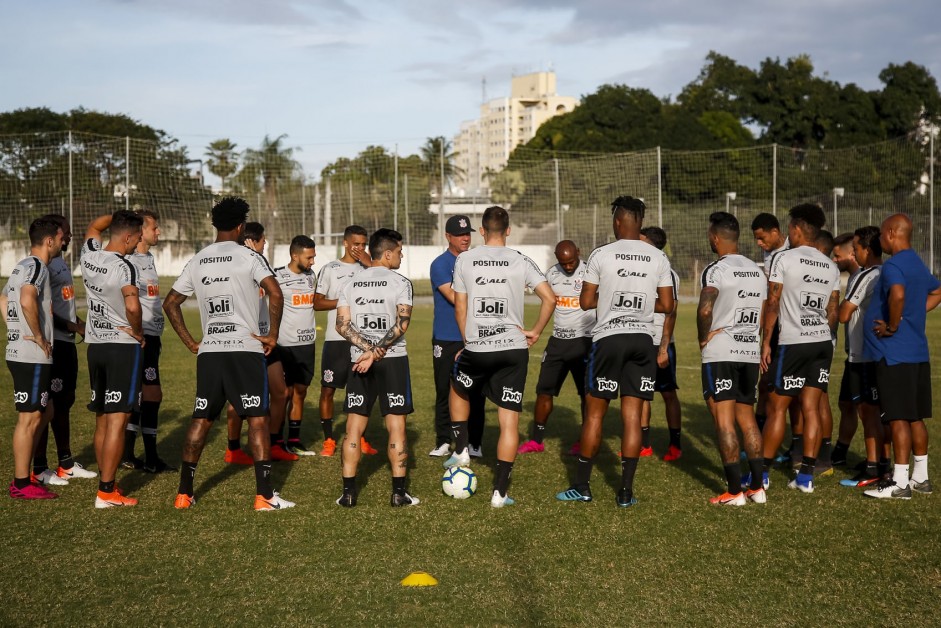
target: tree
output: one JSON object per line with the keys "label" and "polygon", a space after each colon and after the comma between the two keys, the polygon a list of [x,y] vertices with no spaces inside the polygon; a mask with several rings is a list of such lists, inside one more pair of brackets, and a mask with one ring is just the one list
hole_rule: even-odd
{"label": "tree", "polygon": [[498,204],[512,206],[526,192],[526,184],[521,172],[514,170],[505,169],[497,173],[491,170],[484,173],[484,177],[489,182],[492,200]]}
{"label": "tree", "polygon": [[287,138],[287,134],[283,134],[273,139],[266,135],[258,149],[246,149],[243,154],[243,162],[242,171],[248,179],[261,182],[261,190],[265,195],[264,215],[274,216],[278,208],[278,196],[280,187],[293,178],[300,170],[300,166],[293,158],[294,148],[284,146],[283,141]]}
{"label": "tree", "polygon": [[221,189],[226,190],[226,179],[237,171],[239,154],[236,150],[236,145],[227,138],[223,138],[214,141],[209,144],[204,154],[207,158],[207,166],[210,172],[220,178],[221,182]]}
{"label": "tree", "polygon": [[453,151],[452,143],[443,136],[429,137],[420,148],[420,155],[428,170],[431,185],[430,189],[433,197],[440,199],[442,173],[448,188],[450,191],[452,178],[456,176],[464,176],[464,171],[454,163],[459,153]]}
{"label": "tree", "polygon": [[941,97],[936,80],[926,68],[909,61],[903,65],[890,64],[880,72],[879,79],[884,84],[884,88],[877,98],[878,111],[891,137],[898,137],[913,132],[922,122],[933,121],[936,125],[941,112]]}

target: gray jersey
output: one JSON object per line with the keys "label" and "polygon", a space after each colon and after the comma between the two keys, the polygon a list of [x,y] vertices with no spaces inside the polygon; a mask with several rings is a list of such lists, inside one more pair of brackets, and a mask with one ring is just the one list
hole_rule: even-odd
{"label": "gray jersey", "polygon": [[[74,323],[78,321],[75,299],[73,278],[71,270],[61,255],[51,259],[48,268],[52,297],[52,307],[54,315],[64,320]],[[74,333],[62,329],[54,328],[54,339],[58,342],[74,342]]]}
{"label": "gray jersey", "polygon": [[805,245],[783,251],[772,256],[769,282],[783,284],[779,307],[780,345],[809,343],[832,340],[827,314],[827,308],[832,292],[840,289],[840,273],[835,263],[816,249]]}
{"label": "gray jersey", "polygon": [[878,284],[881,272],[881,266],[874,266],[857,272],[848,282],[845,300],[853,303],[856,307],[845,326],[846,348],[849,362],[854,363],[869,362],[864,356],[864,335],[863,320],[872,295]]}
{"label": "gray jersey", "polygon": [[125,286],[137,287],[136,267],[125,257],[115,252],[103,250],[100,241],[94,239],[87,239],[83,246],[80,258],[81,270],[88,308],[85,341],[90,344],[110,343],[125,344],[135,344],[139,342],[119,327],[130,327],[126,312],[125,300],[122,290]]}
{"label": "gray jersey", "polygon": [[[345,283],[338,296],[338,306],[348,306],[350,310],[352,324],[362,336],[374,343],[378,343],[394,325],[397,319],[397,305],[412,305],[413,292],[411,282],[400,274],[381,266],[361,270],[352,280]],[[386,357],[398,357],[406,355],[406,344],[404,334],[386,351]],[[351,361],[358,359],[362,351],[354,345],[351,349]]]}
{"label": "gray jersey", "polygon": [[53,328],[51,287],[48,269],[40,259],[34,256],[29,256],[19,262],[13,270],[4,291],[8,299],[6,315],[7,325],[7,338],[6,361],[36,364],[52,364],[52,357],[47,357],[38,344],[26,338],[34,336],[34,331],[29,326],[23,314],[20,301],[23,287],[30,284],[37,290],[36,303],[38,310],[38,321],[42,335],[48,342],[53,343]]}
{"label": "gray jersey", "polygon": [[767,295],[767,281],[762,271],[756,263],[740,254],[725,255],[704,268],[701,278],[701,288],[712,287],[718,290],[718,296],[714,304],[711,331],[720,330],[702,349],[702,363],[727,362],[760,363],[760,320],[762,307]]}
{"label": "gray jersey", "polygon": [[[654,345],[658,346],[661,344],[664,324],[666,319],[666,314],[662,313],[654,313],[653,330],[652,337]],[[677,273],[671,268],[671,275],[673,283],[673,296],[675,300],[678,299],[678,289],[680,281]],[[670,344],[674,344],[675,336],[671,336]]]}
{"label": "gray jersey", "polygon": [[153,336],[161,336],[164,328],[164,318],[159,290],[159,277],[156,269],[153,255],[148,252],[144,254],[135,252],[127,257],[133,263],[137,271],[139,297],[142,309],[142,318],[143,334]]}
{"label": "gray jersey", "polygon": [[474,352],[493,352],[511,349],[526,349],[529,345],[522,331],[524,317],[524,292],[526,288],[534,289],[538,285],[546,281],[541,271],[530,258],[515,250],[504,246],[491,246],[483,245],[458,255],[455,264],[452,283],[453,291],[467,295],[467,310],[464,331],[466,348]]}
{"label": "gray jersey", "polygon": [[263,346],[252,334],[263,334],[259,327],[258,304],[259,287],[262,281],[273,274],[265,258],[242,245],[230,241],[213,243],[201,250],[190,260],[173,286],[173,290],[185,296],[195,295],[199,306],[203,337],[199,349],[199,354],[215,352],[240,351],[263,353]]}
{"label": "gray jersey", "polygon": [[284,299],[284,305],[278,343],[281,346],[301,346],[314,344],[316,339],[316,326],[313,302],[315,283],[315,276],[313,272],[295,273],[285,266],[274,269],[275,277],[281,287]]}
{"label": "gray jersey", "polygon": [[781,247],[770,251],[766,251],[762,250],[763,258],[763,269],[766,276],[770,275],[771,258],[776,254],[786,250],[790,247],[789,239],[787,236]]}
{"label": "gray jersey", "polygon": [[[335,260],[329,263],[321,269],[317,279],[316,293],[323,295],[326,299],[333,300],[338,299],[340,292],[346,283],[357,274],[365,269],[358,261],[348,264],[339,260]],[[336,309],[328,312],[325,342],[344,340],[336,330]]]}
{"label": "gray jersey", "polygon": [[575,271],[570,275],[566,274],[559,264],[554,265],[547,271],[545,276],[556,297],[556,307],[554,312],[552,337],[567,339],[590,336],[596,320],[595,310],[584,311],[580,307],[580,296],[587,264],[581,260]]}
{"label": "gray jersey", "polygon": [[612,335],[624,333],[643,333],[653,336],[653,315],[659,287],[671,287],[673,283],[670,264],[665,254],[654,246],[638,240],[619,240],[595,249],[590,256],[584,280],[598,286],[597,322],[593,331],[593,341]]}

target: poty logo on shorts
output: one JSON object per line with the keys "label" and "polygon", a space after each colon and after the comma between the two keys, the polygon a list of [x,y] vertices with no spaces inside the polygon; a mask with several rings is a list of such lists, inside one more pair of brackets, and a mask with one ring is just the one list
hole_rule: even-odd
{"label": "poty logo on shorts", "polygon": [[718,393],[732,389],[732,379],[715,379],[715,392]]}
{"label": "poty logo on shorts", "polygon": [[804,387],[805,382],[805,378],[792,376],[786,376],[783,378],[784,390],[799,389]]}
{"label": "poty logo on shorts", "polygon": [[347,397],[347,404],[349,408],[353,408],[363,406],[365,401],[364,395],[358,394],[349,394]]}
{"label": "poty logo on shorts", "polygon": [[829,383],[829,373],[827,369],[821,368],[819,374],[818,379],[818,383]]}
{"label": "poty logo on shorts", "polygon": [[517,403],[521,403],[522,399],[522,393],[511,388],[507,387],[503,387],[502,392],[502,401],[506,402]]}
{"label": "poty logo on shorts", "polygon": [[195,410],[203,410],[207,409],[208,405],[208,400],[200,397],[196,397],[195,404]]}
{"label": "poty logo on shorts", "polygon": [[260,406],[261,400],[259,396],[255,395],[246,395],[242,394],[240,398],[243,409],[255,408]]}
{"label": "poty logo on shorts", "polygon": [[123,395],[122,391],[117,391],[105,390],[105,404],[116,404],[121,402]]}
{"label": "poty logo on shorts", "polygon": [[405,406],[405,400],[404,395],[398,394],[387,393],[388,404],[391,406]]}
{"label": "poty logo on shorts", "polygon": [[15,403],[26,403],[29,399],[29,394],[26,392],[14,392],[14,399]]}
{"label": "poty logo on shorts", "polygon": [[40,402],[41,406],[45,408],[47,406],[48,402],[49,393],[44,391],[41,395]]}
{"label": "poty logo on shorts", "polygon": [[94,402],[96,399],[96,392],[93,390],[91,390],[90,395],[90,401]]}
{"label": "poty logo on shorts", "polygon": [[440,358],[442,354],[442,347],[439,345],[435,344],[434,346],[433,344],[433,354],[434,358]]}
{"label": "poty logo on shorts", "polygon": [[871,387],[871,395],[873,400],[875,401],[879,399],[878,389],[875,387]]}
{"label": "poty logo on shorts", "polygon": [[333,382],[334,378],[334,374],[332,370],[328,369],[323,371],[323,381],[327,383],[329,383]]}
{"label": "poty logo on shorts", "polygon": [[602,377],[596,377],[596,389],[600,392],[609,391],[613,392],[618,390],[618,382],[616,381],[606,379]]}
{"label": "poty logo on shorts", "polygon": [[64,384],[62,378],[53,378],[50,383],[50,387],[53,392],[62,392]]}
{"label": "poty logo on shorts", "polygon": [[147,367],[144,372],[144,376],[147,381],[152,381],[156,380],[156,369],[153,367]]}
{"label": "poty logo on shorts", "polygon": [[471,377],[469,377],[465,372],[458,371],[456,377],[456,381],[462,385],[466,387],[470,387],[473,385],[473,381]]}
{"label": "poty logo on shorts", "polygon": [[640,392],[654,392],[654,379],[647,377],[642,377],[640,384]]}

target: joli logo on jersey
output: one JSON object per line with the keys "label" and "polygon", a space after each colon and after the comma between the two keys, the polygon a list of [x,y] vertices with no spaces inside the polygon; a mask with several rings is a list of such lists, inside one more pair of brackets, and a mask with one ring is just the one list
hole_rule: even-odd
{"label": "joli logo on jersey", "polygon": [[748,326],[753,326],[758,325],[759,310],[756,308],[738,308],[735,313],[735,325]]}
{"label": "joli logo on jersey", "polygon": [[367,331],[386,331],[389,327],[389,316],[382,314],[359,314],[357,317],[357,326],[360,330]]}
{"label": "joli logo on jersey", "polygon": [[211,297],[206,300],[206,307],[208,316],[211,317],[226,316],[232,314],[233,310],[232,305],[232,297],[228,295],[221,296]]}
{"label": "joli logo on jersey", "polygon": [[823,299],[825,298],[821,295],[809,292],[801,292],[800,297],[801,301],[800,305],[802,308],[811,309],[822,310],[824,306]]}
{"label": "joli logo on jersey", "polygon": [[478,297],[474,299],[474,315],[481,318],[494,317],[505,317],[507,310],[507,299],[497,298]]}
{"label": "joli logo on jersey", "polygon": [[618,311],[640,311],[644,309],[646,295],[642,293],[632,292],[615,292],[611,308]]}

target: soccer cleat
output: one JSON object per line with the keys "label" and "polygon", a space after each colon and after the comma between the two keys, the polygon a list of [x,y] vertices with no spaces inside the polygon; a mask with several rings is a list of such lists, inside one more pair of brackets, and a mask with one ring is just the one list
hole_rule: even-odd
{"label": "soccer cleat", "polygon": [[379,453],[378,450],[373,447],[368,443],[364,437],[361,437],[360,442],[361,449],[363,454],[368,455],[374,455]]}
{"label": "soccer cleat", "polygon": [[449,443],[444,443],[437,446],[429,452],[429,456],[434,457],[444,457],[450,455],[450,447]]}
{"label": "soccer cleat", "polygon": [[622,487],[618,492],[616,498],[616,505],[621,508],[626,508],[637,504],[637,500],[627,488]]}
{"label": "soccer cleat", "polygon": [[61,477],[55,472],[48,468],[37,475],[35,474],[31,474],[31,480],[38,483],[49,486],[51,485],[60,486],[68,485],[68,479]]}
{"label": "soccer cleat", "polygon": [[59,467],[56,472],[59,477],[67,480],[79,478],[82,479],[89,479],[97,477],[97,473],[86,469],[79,463],[74,462],[72,468],[66,469]]}
{"label": "soccer cleat", "polygon": [[847,466],[847,459],[846,454],[841,454],[833,455],[831,452],[831,465],[835,467]]}
{"label": "soccer cleat", "polygon": [[356,506],[357,500],[356,494],[345,492],[335,501],[339,506],[350,508]]}
{"label": "soccer cleat", "polygon": [[131,456],[131,457],[123,459],[120,464],[120,468],[128,470],[139,470],[143,468],[144,462],[143,460],[135,456]]}
{"label": "soccer cleat", "polygon": [[774,462],[779,465],[783,466],[791,463],[792,459],[791,451],[789,451],[782,453],[775,457]]}
{"label": "soccer cleat", "polygon": [[[742,479],[741,488],[746,490],[750,489],[751,483],[751,474],[747,472]],[[767,491],[770,487],[770,481],[768,472],[764,470],[762,478],[762,488]]]}
{"label": "soccer cleat", "polygon": [[390,499],[390,506],[395,507],[401,507],[414,506],[420,503],[419,499],[407,493],[400,494],[393,492]]}
{"label": "soccer cleat", "polygon": [[519,454],[532,453],[539,453],[544,452],[545,448],[542,443],[538,443],[534,440],[529,440],[519,446],[518,451]]}
{"label": "soccer cleat", "polygon": [[864,470],[863,470],[851,479],[844,479],[840,481],[840,485],[846,487],[866,487],[875,484],[879,479],[878,475],[870,475]]}
{"label": "soccer cleat", "polygon": [[11,482],[9,489],[9,494],[11,498],[18,499],[34,500],[45,499],[56,499],[58,495],[39,484],[30,483],[25,488],[18,488]]}
{"label": "soccer cleat", "polygon": [[668,462],[676,461],[682,457],[682,450],[674,445],[670,445],[662,460]]}
{"label": "soccer cleat", "polygon": [[315,452],[304,447],[299,439],[287,440],[286,447],[287,451],[298,456],[316,456]]}
{"label": "soccer cleat", "polygon": [[766,492],[764,488],[761,488],[754,490],[749,489],[745,491],[746,498],[755,503],[761,504],[765,504],[767,501],[767,496]]}
{"label": "soccer cleat", "polygon": [[560,501],[570,501],[591,502],[593,498],[589,486],[580,487],[573,486],[566,490],[558,493],[557,492],[556,499]]}
{"label": "soccer cleat", "polygon": [[710,503],[715,505],[738,506],[744,506],[747,502],[746,496],[744,492],[740,492],[734,495],[727,492],[723,493],[723,494],[710,498]]}
{"label": "soccer cleat", "polygon": [[910,487],[912,491],[927,495],[932,493],[933,489],[929,479],[927,479],[923,482],[910,481]]}
{"label": "soccer cleat", "polygon": [[640,449],[639,457],[653,457],[654,453],[651,445]]}
{"label": "soccer cleat", "polygon": [[567,453],[568,455],[575,456],[580,455],[581,451],[580,441],[576,441],[576,442],[572,444]]}
{"label": "soccer cleat", "polygon": [[236,450],[226,450],[224,457],[224,461],[229,464],[252,465],[254,464],[254,460],[251,455],[250,455],[240,448]]}
{"label": "soccer cleat", "polygon": [[270,448],[270,452],[271,460],[276,461],[295,461],[299,459],[298,455],[286,451],[281,444],[273,444]]}
{"label": "soccer cleat", "polygon": [[115,507],[134,506],[138,504],[138,500],[133,498],[128,497],[122,494],[116,486],[115,491],[108,493],[98,490],[96,497],[95,504],[95,508],[100,509]]}
{"label": "soccer cleat", "polygon": [[272,498],[268,499],[260,495],[256,495],[254,506],[254,511],[269,511],[280,510],[295,507],[295,503],[284,499],[275,491]]}
{"label": "soccer cleat", "polygon": [[331,457],[335,454],[336,448],[336,442],[333,438],[325,439],[320,455],[326,457]]}
{"label": "soccer cleat", "polygon": [[812,474],[802,474],[798,473],[795,478],[788,483],[787,487],[790,489],[797,489],[804,493],[813,493],[814,489],[813,478]]}
{"label": "soccer cleat", "polygon": [[159,474],[163,473],[176,472],[178,469],[170,465],[158,457],[155,462],[145,462],[142,470],[146,473],[151,474]]}
{"label": "soccer cleat", "polygon": [[482,450],[482,446],[476,447],[470,444],[468,449],[469,455],[473,458],[482,458],[483,456]]}
{"label": "soccer cleat", "polygon": [[814,468],[814,477],[824,477],[833,475],[834,471],[832,464],[824,464],[822,465],[818,463]]}
{"label": "soccer cleat", "polygon": [[448,459],[444,461],[443,466],[444,468],[468,466],[470,465],[470,456],[468,450],[466,449],[459,453],[457,452],[453,453]]}
{"label": "soccer cleat", "polygon": [[500,495],[499,491],[494,490],[492,495],[491,502],[491,506],[495,508],[501,508],[505,506],[510,506],[515,504],[515,500],[507,495],[503,496]]}
{"label": "soccer cleat", "polygon": [[886,499],[891,498],[909,500],[912,496],[912,490],[911,485],[904,488],[899,488],[893,479],[881,479],[874,488],[864,491],[864,496],[880,499]]}
{"label": "soccer cleat", "polygon": [[196,501],[194,496],[190,496],[183,493],[179,493],[176,497],[174,503],[174,508],[179,509],[187,509],[192,507],[195,505]]}

